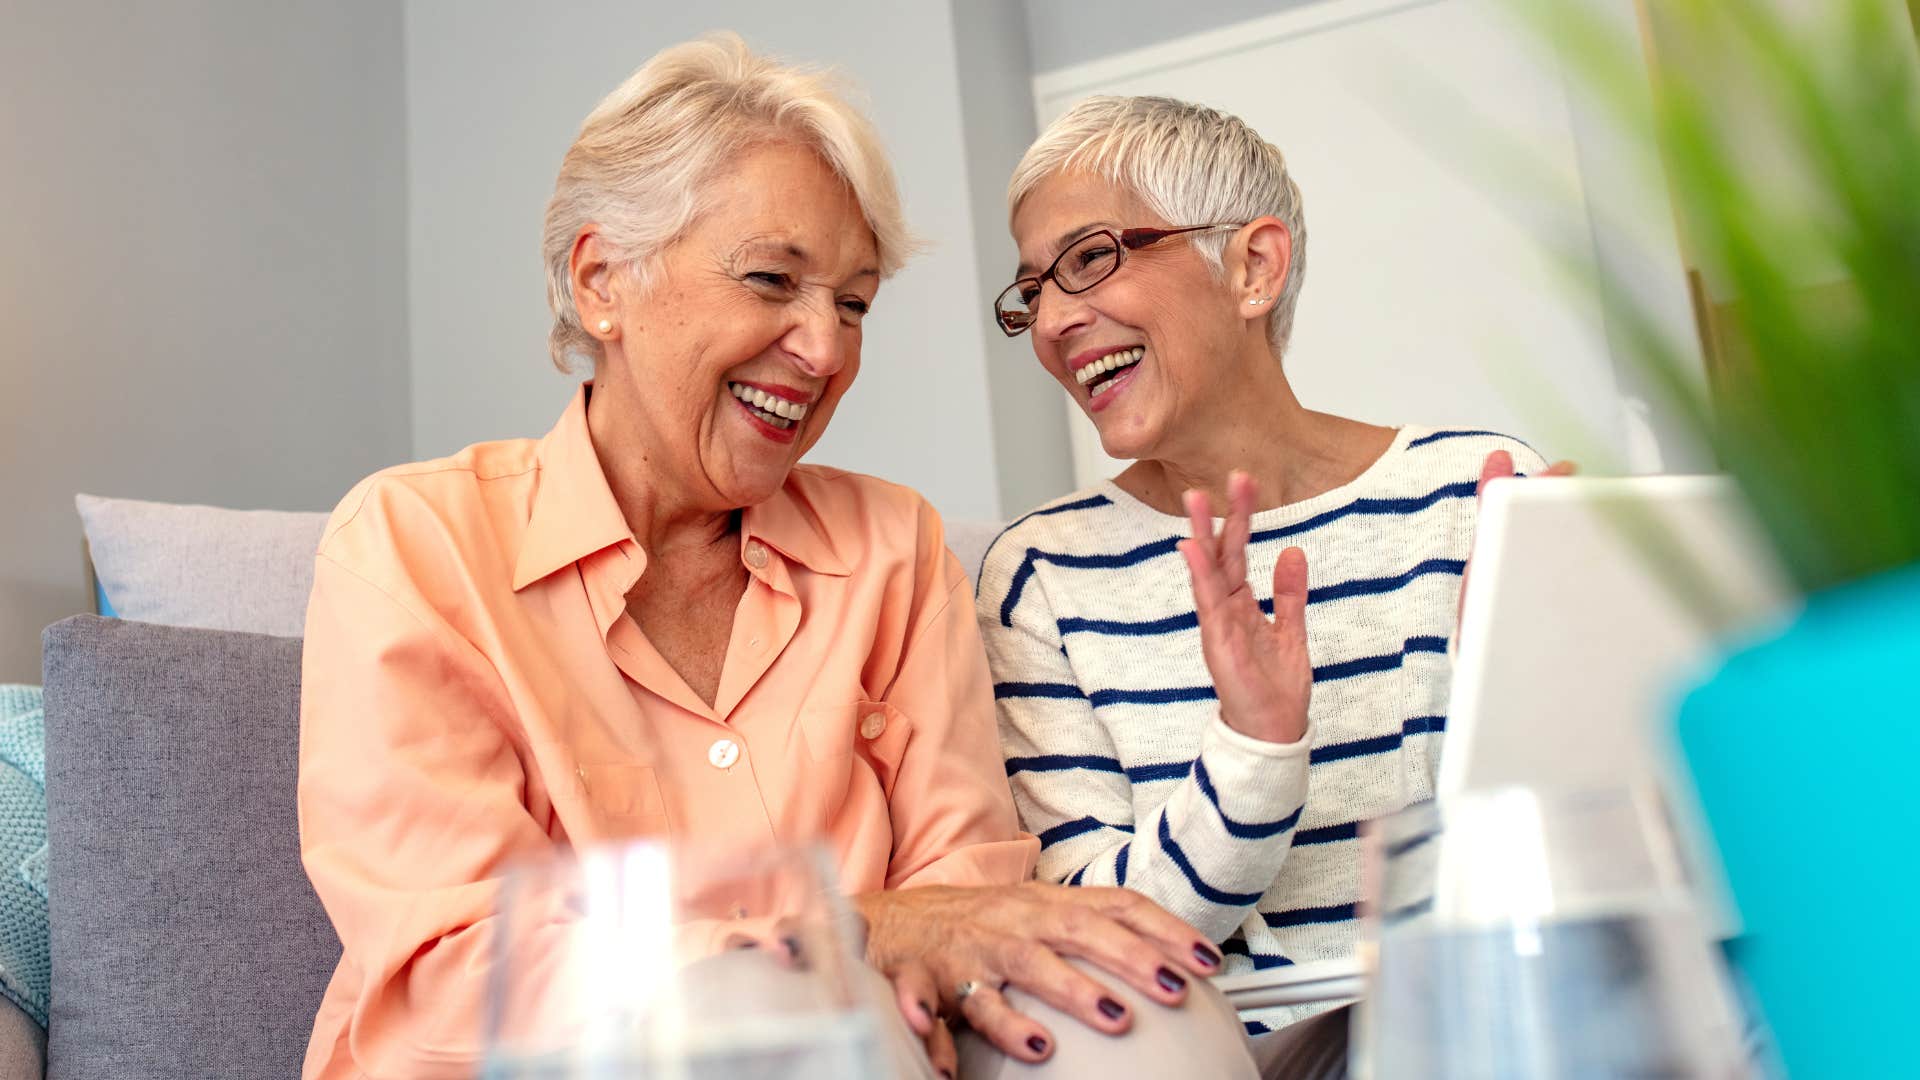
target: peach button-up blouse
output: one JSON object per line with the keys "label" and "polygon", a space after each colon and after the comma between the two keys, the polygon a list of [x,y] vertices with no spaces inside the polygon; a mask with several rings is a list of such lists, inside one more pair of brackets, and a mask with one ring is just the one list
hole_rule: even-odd
{"label": "peach button-up blouse", "polygon": [[929,884],[1012,884],[1030,876],[1038,844],[1019,830],[998,747],[991,691],[967,579],[945,547],[936,513],[909,489],[820,466],[797,466],[779,494],[741,514],[738,553],[748,572],[713,706],[693,693],[625,612],[625,597],[648,563],[619,510],[590,442],[584,387],[546,438],[478,444],[450,458],[387,470],[359,484],[336,509],[321,541],[306,626],[298,803],[304,863],[344,948],[319,1010],[303,1073],[307,1078],[469,1075],[479,1056],[498,877],[517,853],[649,835],[729,851],[817,841],[836,856],[841,885],[848,894]]}

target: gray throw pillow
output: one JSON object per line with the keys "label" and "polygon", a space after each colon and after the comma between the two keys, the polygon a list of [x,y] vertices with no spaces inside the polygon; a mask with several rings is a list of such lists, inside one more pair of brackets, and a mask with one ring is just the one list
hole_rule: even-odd
{"label": "gray throw pillow", "polygon": [[944,520],[945,538],[947,546],[960,562],[969,579],[977,584],[978,578],[987,549],[1006,527],[1005,522],[961,519]]}
{"label": "gray throw pillow", "polygon": [[316,1009],[339,956],[338,941],[300,865],[295,801],[301,644],[297,639],[179,628],[80,616],[50,626],[43,635],[53,993],[47,1080],[109,1077],[282,1079],[298,1075]]}
{"label": "gray throw pillow", "polygon": [[80,495],[75,497],[97,577],[114,614],[126,619],[173,625],[291,636],[303,634],[305,609],[312,583],[314,557],[328,514],[238,510]]}

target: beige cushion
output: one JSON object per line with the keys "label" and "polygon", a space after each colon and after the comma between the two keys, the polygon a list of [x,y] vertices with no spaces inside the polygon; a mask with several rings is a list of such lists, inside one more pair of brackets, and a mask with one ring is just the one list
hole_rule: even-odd
{"label": "beige cushion", "polygon": [[80,495],[76,500],[98,581],[115,615],[124,619],[178,626],[289,636],[303,634],[305,606],[312,586],[314,557],[328,514],[248,511]]}
{"label": "beige cushion", "polygon": [[[80,495],[75,498],[100,586],[116,617],[159,624],[300,637],[312,582],[314,556],[328,514],[246,510]],[[1003,522],[956,519],[945,522],[947,542],[970,579],[976,579],[987,548],[1005,527]]]}

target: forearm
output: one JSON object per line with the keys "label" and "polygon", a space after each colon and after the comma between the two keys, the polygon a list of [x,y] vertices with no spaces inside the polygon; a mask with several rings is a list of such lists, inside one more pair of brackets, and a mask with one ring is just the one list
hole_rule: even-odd
{"label": "forearm", "polygon": [[[1307,739],[1284,745],[1257,743],[1215,722],[1191,770],[1157,811],[1143,816],[1138,834],[1108,860],[1096,860],[1093,866],[1117,871],[1115,883],[1137,890],[1219,942],[1240,925],[1279,875],[1289,854],[1308,793]],[[1090,870],[1082,883],[1097,883],[1097,875]]]}

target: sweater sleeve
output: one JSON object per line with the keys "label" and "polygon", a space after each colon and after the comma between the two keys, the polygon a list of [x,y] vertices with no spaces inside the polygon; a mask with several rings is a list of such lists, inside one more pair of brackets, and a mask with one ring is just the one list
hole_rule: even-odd
{"label": "sweater sleeve", "polygon": [[[1039,879],[1072,885],[1121,885],[1141,892],[1218,943],[1229,936],[1270,887],[1288,855],[1306,798],[1311,731],[1295,744],[1264,743],[1231,730],[1216,716],[1208,725],[1199,755],[1192,761],[1128,766],[1075,674],[1040,583],[1028,579],[1016,607],[1003,618],[998,590],[982,587],[978,613],[990,665],[1008,777],[1025,828],[1040,837]],[[1133,786],[1169,778],[1177,779],[1164,801],[1137,815]],[[1007,578],[990,567],[983,575],[983,587]]]}

